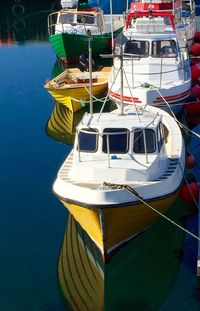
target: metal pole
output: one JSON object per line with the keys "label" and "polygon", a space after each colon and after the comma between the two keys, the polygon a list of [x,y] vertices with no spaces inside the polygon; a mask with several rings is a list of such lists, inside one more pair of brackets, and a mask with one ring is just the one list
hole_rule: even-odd
{"label": "metal pole", "polygon": [[148,163],[148,156],[147,149],[146,136],[145,129],[143,129],[143,133],[144,147],[145,151],[146,163]]}
{"label": "metal pole", "polygon": [[110,8],[111,22],[111,38],[112,52],[113,54],[114,48],[114,42],[113,27],[113,22],[112,7],[112,0],[110,0]]}
{"label": "metal pole", "polygon": [[126,16],[127,18],[128,10],[128,6],[129,0],[127,0],[126,7]]}
{"label": "metal pole", "polygon": [[107,149],[108,157],[108,167],[110,168],[111,167],[110,164],[110,151],[109,138],[109,133],[107,133],[106,136]]}
{"label": "metal pole", "polygon": [[120,78],[121,82],[121,113],[123,116],[124,111],[123,98],[123,54],[122,47],[122,43],[120,43],[120,66],[121,80]]}
{"label": "metal pole", "polygon": [[91,34],[90,30],[87,30],[88,40],[89,41],[88,44],[89,60],[89,66],[90,82],[90,113],[92,116],[93,112],[93,106],[92,91],[92,55],[91,40]]}
{"label": "metal pole", "polygon": [[162,81],[162,74],[163,60],[163,55],[161,52],[161,61],[160,74],[160,87],[161,89]]}

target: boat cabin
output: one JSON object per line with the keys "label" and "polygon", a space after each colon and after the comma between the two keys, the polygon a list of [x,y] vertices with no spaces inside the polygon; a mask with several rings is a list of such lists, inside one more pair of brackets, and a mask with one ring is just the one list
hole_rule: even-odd
{"label": "boat cabin", "polygon": [[[139,180],[146,180],[150,178],[154,178],[157,173],[154,169],[158,166],[159,161],[166,160],[166,149],[165,144],[167,137],[167,130],[162,121],[162,115],[144,112],[138,114],[132,111],[119,116],[119,112],[104,113],[98,121],[99,114],[94,114],[91,121],[91,115],[85,116],[77,128],[77,132],[74,150],[74,165],[72,168],[72,175],[77,174],[84,179],[87,174],[87,180],[97,179],[102,177],[102,179],[111,180],[113,176],[111,178],[108,168],[112,168],[112,174],[116,177],[120,175],[121,179],[133,178],[132,174]],[[90,164],[88,170],[88,161]],[[166,166],[164,164],[162,169]]]}
{"label": "boat cabin", "polygon": [[102,12],[97,12],[99,11],[94,12],[92,11],[88,11],[66,10],[68,11],[63,10],[58,17],[58,23],[63,24],[70,24],[74,26],[77,25],[90,25],[98,27],[102,27],[103,23],[103,17]]}
{"label": "boat cabin", "polygon": [[67,9],[64,9],[58,12],[51,13],[48,17],[48,30],[50,35],[62,33],[66,32],[72,35],[75,34],[85,34],[86,30],[89,28],[92,34],[110,33],[113,27],[113,31],[121,29],[124,25],[124,18],[122,14],[120,15],[115,14],[112,16],[113,24],[111,26],[111,16],[108,14],[104,14],[102,10],[97,8],[93,9],[87,10]]}
{"label": "boat cabin", "polygon": [[85,11],[74,9],[64,9],[58,12],[51,13],[48,17],[48,30],[50,35],[55,34],[64,33],[62,32],[67,32],[71,34],[75,34],[83,31],[83,29],[85,34],[85,27],[89,28],[92,32],[96,31],[101,32],[103,31],[106,23],[107,23],[107,19],[101,10],[95,8],[94,10],[85,10]]}
{"label": "boat cabin", "polygon": [[174,58],[178,57],[178,52],[177,45],[176,41],[172,39],[170,40],[145,40],[133,39],[129,39],[124,45],[123,50],[124,54],[131,54],[131,56],[138,58],[145,58],[150,56],[154,58]]}

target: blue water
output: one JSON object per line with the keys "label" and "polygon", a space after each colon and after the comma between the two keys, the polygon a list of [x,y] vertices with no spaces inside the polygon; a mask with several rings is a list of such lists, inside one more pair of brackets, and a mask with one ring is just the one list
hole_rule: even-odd
{"label": "blue water", "polygon": [[[45,80],[51,77],[53,67],[56,60],[48,41],[27,41],[22,44],[15,43],[9,46],[5,45],[0,48],[0,114],[1,118],[0,125],[0,175],[1,179],[0,188],[0,209],[1,213],[0,222],[0,311],[60,311],[69,310],[66,306],[60,291],[57,273],[57,262],[62,243],[67,221],[67,211],[53,195],[51,188],[58,169],[71,147],[55,141],[47,136],[45,132],[46,123],[51,114],[53,107],[51,98],[43,87]],[[197,242],[187,236],[178,274],[170,293],[161,306],[160,311],[199,311],[200,307],[196,272]],[[197,216],[195,215],[188,223],[189,228],[197,234]]]}
{"label": "blue water", "polygon": [[57,261],[66,223],[66,211],[52,194],[51,187],[56,171],[68,149],[65,145],[55,143],[47,137],[44,131],[45,124],[52,108],[50,99],[43,88],[44,80],[50,76],[55,58],[48,44],[38,44],[15,45],[1,48],[0,53],[1,82],[0,87],[1,100],[0,111],[1,118],[0,127],[1,146],[0,159],[1,188],[0,193],[1,210],[0,225],[0,273],[1,277],[0,288],[0,310],[4,311],[11,310],[63,310],[57,286]]}

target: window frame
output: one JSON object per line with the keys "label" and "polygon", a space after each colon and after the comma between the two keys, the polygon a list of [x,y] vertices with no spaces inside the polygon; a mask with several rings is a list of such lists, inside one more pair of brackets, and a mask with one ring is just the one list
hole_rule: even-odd
{"label": "window frame", "polygon": [[[136,58],[148,58],[150,55],[150,41],[146,40],[140,40],[130,39],[127,41],[126,42],[124,46],[124,49],[123,54],[126,56],[130,56]],[[137,54],[126,52],[125,53],[126,44],[130,42],[133,43],[140,43],[142,42],[147,43],[148,47],[147,48],[148,51],[147,54]],[[146,47],[145,48],[146,50]]]}
{"label": "window frame", "polygon": [[[162,58],[173,59],[178,57],[178,51],[176,41],[172,39],[168,39],[166,40],[152,40],[151,45],[151,56],[154,58]],[[175,51],[175,53],[171,53],[176,55],[174,56],[165,56],[168,54],[164,54],[164,56],[161,51],[158,55],[157,52],[155,57],[155,54],[153,52],[154,47],[154,43],[158,43],[159,41],[161,44],[165,42],[170,42],[168,43],[172,42],[171,43],[169,46],[169,47],[174,45]],[[156,44],[156,53],[158,49],[158,48]],[[161,50],[163,47],[165,46],[161,47]]]}
{"label": "window frame", "polygon": [[[147,139],[147,135],[146,131],[151,131],[153,134],[154,149],[151,151],[148,150],[148,145],[147,148],[147,154],[152,154],[156,152],[157,148],[157,142],[156,144],[157,139],[155,138],[157,138],[155,130],[151,128],[145,128],[141,129],[142,128],[138,129],[135,129],[133,133],[132,150],[133,153],[136,154],[145,154],[145,148],[144,140],[144,136],[143,131],[145,131],[145,134],[146,142],[148,141]],[[143,143],[142,141],[143,145],[143,149],[144,151],[138,152],[135,151],[135,134],[140,132],[140,136],[142,133]],[[137,139],[138,141],[138,136]]]}
{"label": "window frame", "polygon": [[[92,153],[96,153],[98,151],[99,141],[99,133],[98,129],[94,128],[83,128],[80,130],[78,130],[77,141],[77,151],[79,152]],[[92,135],[96,134],[95,137],[96,135],[96,140],[95,144],[96,148],[91,150],[87,149],[83,150],[84,149],[80,149],[80,137],[81,133],[84,134]],[[89,133],[90,132],[92,133]]]}
{"label": "window frame", "polygon": [[[102,152],[105,154],[127,154],[129,152],[130,144],[130,130],[126,128],[104,128],[102,135]],[[109,137],[113,135],[120,135],[120,133],[127,136],[126,139],[126,150],[124,153],[123,151],[119,152],[119,150],[117,151],[110,150],[110,139],[109,142],[109,151],[108,153],[107,146],[107,133]],[[108,132],[108,130],[111,130],[110,134],[106,132]],[[105,136],[106,138],[106,143],[104,139],[104,138]],[[104,141],[105,143],[105,147],[104,145]],[[119,132],[116,131],[119,130]]]}

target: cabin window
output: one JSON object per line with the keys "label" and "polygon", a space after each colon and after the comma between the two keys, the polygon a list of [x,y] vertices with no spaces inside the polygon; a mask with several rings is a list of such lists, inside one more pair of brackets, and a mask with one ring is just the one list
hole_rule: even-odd
{"label": "cabin window", "polygon": [[94,16],[85,14],[80,14],[78,15],[77,16],[77,23],[82,24],[94,24]]}
{"label": "cabin window", "polygon": [[147,153],[151,153],[155,152],[156,148],[156,143],[155,134],[154,130],[150,129],[146,129],[142,130],[140,129],[136,129],[134,132],[133,152],[136,153],[141,153],[139,154],[145,153],[145,147],[144,138],[146,142],[146,151]]}
{"label": "cabin window", "polygon": [[62,14],[64,15],[60,15],[59,22],[59,23],[64,24],[70,24],[74,22],[74,14]]}
{"label": "cabin window", "polygon": [[98,148],[98,131],[95,129],[89,128],[85,128],[80,131],[78,137],[78,150],[82,152],[96,152]]}
{"label": "cabin window", "polygon": [[127,153],[129,149],[129,130],[125,128],[105,128],[103,132],[103,152],[106,153]]}
{"label": "cabin window", "polygon": [[161,122],[160,123],[157,129],[157,135],[158,143],[158,147],[159,153],[161,149],[164,141],[164,135],[163,126]]}
{"label": "cabin window", "polygon": [[173,40],[164,40],[160,41],[160,40],[158,41],[153,41],[152,44],[152,57],[156,57],[161,58],[161,57],[168,58],[172,58],[177,57],[177,53],[176,42]]}
{"label": "cabin window", "polygon": [[135,57],[141,58],[142,57],[148,57],[149,55],[149,42],[147,41],[129,40],[125,43],[124,52],[124,53],[131,54]]}

